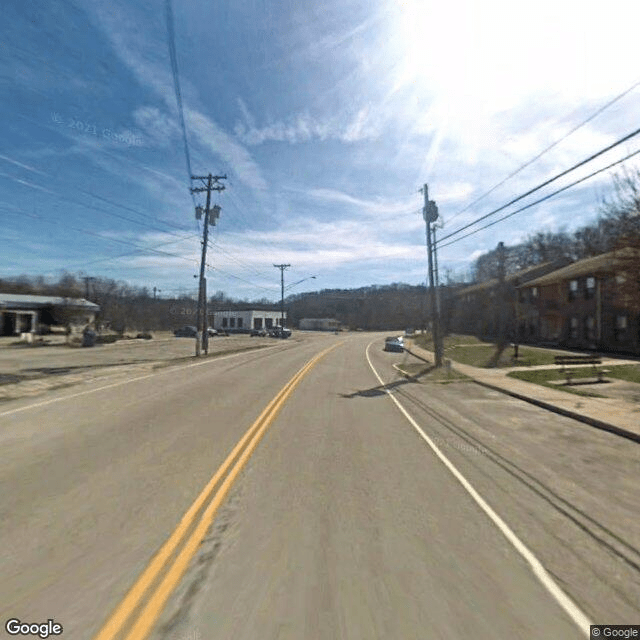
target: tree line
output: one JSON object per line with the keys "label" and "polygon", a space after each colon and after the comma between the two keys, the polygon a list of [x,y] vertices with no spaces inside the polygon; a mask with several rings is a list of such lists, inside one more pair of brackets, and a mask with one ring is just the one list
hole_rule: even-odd
{"label": "tree line", "polygon": [[[640,248],[640,169],[625,171],[614,176],[613,183],[608,196],[604,197],[598,205],[598,213],[595,221],[572,232],[561,230],[556,232],[546,231],[539,231],[531,235],[521,244],[506,247],[505,269],[508,276],[522,269],[555,260],[571,262],[622,249],[626,247]],[[474,283],[482,282],[498,277],[498,250],[494,249],[480,256],[475,260],[472,271]]]}

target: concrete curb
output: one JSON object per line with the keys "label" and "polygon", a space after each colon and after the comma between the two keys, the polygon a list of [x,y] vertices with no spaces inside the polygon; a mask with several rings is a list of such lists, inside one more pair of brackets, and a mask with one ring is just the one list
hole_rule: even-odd
{"label": "concrete curb", "polygon": [[617,426],[558,406],[538,399],[534,398],[485,382],[472,378],[473,382],[479,385],[502,393],[540,407],[550,411],[576,420],[587,424],[591,426],[631,440],[640,444],[640,435]]}
{"label": "concrete curb", "polygon": [[[479,380],[470,375],[470,379],[475,383],[486,388],[497,391],[547,410],[576,420],[598,429],[606,431],[640,444],[640,434],[625,429],[592,417],[567,409],[558,406],[517,392],[506,389],[503,387]],[[424,361],[424,358],[405,347],[405,351],[418,358]],[[452,359],[452,367],[456,364]]]}

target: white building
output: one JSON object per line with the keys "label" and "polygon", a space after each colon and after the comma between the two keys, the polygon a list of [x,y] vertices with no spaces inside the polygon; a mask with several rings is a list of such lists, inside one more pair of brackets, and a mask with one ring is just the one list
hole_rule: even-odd
{"label": "white building", "polygon": [[329,331],[337,331],[340,327],[340,323],[338,320],[331,318],[302,318],[299,323],[299,328],[302,330]]}
{"label": "white building", "polygon": [[[281,319],[281,312],[274,310],[259,310],[223,310],[214,312],[213,328],[215,329],[241,333],[244,332],[249,332],[253,329],[264,329],[268,330],[280,325]],[[287,314],[285,310],[284,317],[284,323],[286,327]]]}

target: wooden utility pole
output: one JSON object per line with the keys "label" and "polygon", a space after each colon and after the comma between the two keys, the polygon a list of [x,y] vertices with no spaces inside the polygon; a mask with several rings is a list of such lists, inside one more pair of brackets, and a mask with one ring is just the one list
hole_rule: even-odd
{"label": "wooden utility pole", "polygon": [[273,266],[280,269],[281,273],[281,320],[280,324],[281,330],[281,337],[285,338],[284,337],[284,270],[292,266],[289,264],[280,264],[278,265],[274,264]]}
{"label": "wooden utility pole", "polygon": [[89,285],[95,281],[95,277],[86,276],[82,278],[84,280],[85,284],[85,299],[89,301],[90,297],[90,287]]}
{"label": "wooden utility pole", "polygon": [[199,288],[197,312],[197,326],[195,356],[201,356],[201,350],[208,354],[208,327],[206,305],[206,281],[205,277],[206,253],[208,242],[208,230],[209,224],[215,224],[220,215],[221,207],[217,205],[210,207],[212,191],[222,191],[226,188],[220,181],[228,176],[214,176],[210,174],[206,176],[191,176],[191,180],[201,180],[205,186],[191,189],[192,193],[207,192],[206,206],[204,210],[200,207],[196,207],[196,220],[204,217],[202,251],[199,280]]}
{"label": "wooden utility pole", "polygon": [[432,333],[434,346],[435,366],[441,367],[443,363],[443,349],[436,286],[435,288],[434,257],[435,249],[432,242],[432,233],[431,224],[435,222],[438,218],[438,209],[436,203],[428,199],[428,185],[425,183],[422,191],[424,195],[424,202],[423,215],[426,225],[426,238],[428,257],[431,316],[432,320]]}
{"label": "wooden utility pole", "polygon": [[499,242],[497,249],[498,267],[498,348],[501,352],[505,347],[507,342],[506,329],[506,312],[507,300],[505,283],[506,271],[506,250],[503,242]]}

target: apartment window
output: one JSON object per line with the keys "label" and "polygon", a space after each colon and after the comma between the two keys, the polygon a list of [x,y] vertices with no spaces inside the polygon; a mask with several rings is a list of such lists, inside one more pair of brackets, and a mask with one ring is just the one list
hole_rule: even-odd
{"label": "apartment window", "polygon": [[234,328],[235,326],[235,320],[237,320],[233,317],[231,317],[230,320],[230,327]]}
{"label": "apartment window", "polygon": [[238,320],[238,325],[237,323],[238,328],[242,328],[243,326],[243,319],[244,318],[240,317],[236,320]]}
{"label": "apartment window", "polygon": [[595,340],[595,320],[593,316],[588,316],[585,320],[585,335],[586,339],[591,341]]}
{"label": "apartment window", "polygon": [[593,298],[595,294],[596,282],[595,277],[587,277],[586,279],[585,298],[588,299]]}
{"label": "apartment window", "polygon": [[223,317],[222,320],[222,327],[225,328],[228,326],[228,321],[227,317]]}
{"label": "apartment window", "polygon": [[615,339],[620,342],[626,338],[627,328],[627,315],[617,315],[616,317],[615,334]]}
{"label": "apartment window", "polygon": [[578,338],[578,318],[574,317],[570,318],[570,336],[573,340]]}
{"label": "apartment window", "polygon": [[569,284],[569,300],[573,300],[577,296],[578,290],[578,280],[571,280]]}
{"label": "apartment window", "polygon": [[534,300],[538,297],[538,288],[536,287],[532,287],[531,290],[531,295]]}

